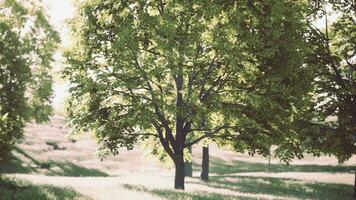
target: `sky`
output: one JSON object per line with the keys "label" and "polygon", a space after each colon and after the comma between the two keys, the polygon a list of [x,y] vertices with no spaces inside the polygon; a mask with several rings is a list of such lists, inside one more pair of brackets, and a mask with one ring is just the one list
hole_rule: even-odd
{"label": "sky", "polygon": [[60,32],[60,34],[62,41],[62,45],[63,43],[65,47],[69,45],[69,31],[64,22],[67,19],[72,17],[74,13],[74,7],[71,0],[43,0],[44,3],[46,8],[47,8],[47,12],[50,17],[50,21],[52,25],[56,28],[56,30]]}
{"label": "sky", "polygon": [[[69,46],[70,44],[69,28],[65,25],[65,20],[71,18],[74,14],[75,10],[71,0],[42,0],[46,8],[47,13],[50,18],[50,22],[59,33],[61,38],[61,44],[58,52],[54,55],[55,60],[54,69],[54,73],[58,73],[62,66],[61,62],[64,60],[61,54],[61,50]],[[65,99],[68,95],[68,83],[61,81],[55,81],[53,87],[54,92],[53,103],[55,110],[62,109]]]}

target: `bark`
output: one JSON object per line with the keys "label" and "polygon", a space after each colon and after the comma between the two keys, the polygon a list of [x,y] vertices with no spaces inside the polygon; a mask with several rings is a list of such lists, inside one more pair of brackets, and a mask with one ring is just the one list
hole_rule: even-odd
{"label": "bark", "polygon": [[209,179],[209,147],[207,146],[208,147],[203,147],[202,164],[201,180],[206,181],[210,180]]}
{"label": "bark", "polygon": [[268,158],[268,164],[270,167],[271,161],[271,155],[269,155]]}
{"label": "bark", "polygon": [[354,185],[354,189],[353,196],[355,200],[356,198],[356,170],[355,168],[355,174]]}
{"label": "bark", "polygon": [[[185,164],[185,176],[188,177],[192,177],[192,161],[186,161]],[[187,147],[190,154],[192,154],[192,147],[190,146],[188,147]]]}
{"label": "bark", "polygon": [[183,151],[182,153],[177,155],[174,164],[175,162],[175,181],[174,188],[177,189],[184,190],[184,185],[185,173],[184,166]]}

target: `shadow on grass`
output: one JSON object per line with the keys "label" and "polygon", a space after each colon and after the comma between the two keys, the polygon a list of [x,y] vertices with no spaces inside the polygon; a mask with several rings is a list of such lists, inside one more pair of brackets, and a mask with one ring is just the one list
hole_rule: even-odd
{"label": "shadow on grass", "polygon": [[16,147],[14,151],[21,154],[32,162],[34,164],[26,163],[17,157],[13,155],[8,159],[4,161],[3,159],[0,165],[0,173],[21,173],[25,174],[34,173],[43,173],[47,175],[54,176],[71,176],[75,177],[88,176],[92,177],[97,176],[109,176],[106,173],[96,169],[87,168],[80,166],[68,161],[61,162],[57,162],[52,160],[45,162],[41,162],[37,160],[30,155],[25,152],[20,148]]}
{"label": "shadow on grass", "polygon": [[65,188],[57,187],[49,185],[34,185],[28,182],[19,179],[9,178],[0,177],[0,196],[2,200],[14,200],[12,199],[21,200],[38,200],[71,199],[77,199],[75,200],[84,199],[90,199],[86,197],[70,188]]}
{"label": "shadow on grass", "polygon": [[222,200],[234,200],[238,199],[243,200],[251,200],[256,198],[243,197],[239,197],[235,196],[218,194],[214,193],[198,192],[185,192],[176,190],[162,189],[152,189],[142,186],[138,185],[124,184],[123,186],[124,188],[132,191],[149,193],[162,198],[169,200]]}
{"label": "shadow on grass", "polygon": [[[356,168],[352,166],[346,166],[316,165],[302,165],[272,164],[258,163],[239,161],[236,160],[232,162],[227,162],[220,159],[215,158],[211,157],[209,163],[210,161],[210,170],[209,168],[210,173],[223,174],[228,174],[248,172],[329,172],[334,173],[339,172],[352,173]],[[200,170],[200,164],[193,162],[193,167],[195,167],[195,170]]]}
{"label": "shadow on grass", "polygon": [[52,170],[48,171],[47,175],[61,176],[65,176],[84,177],[96,177],[100,176],[101,177],[105,177],[109,175],[106,173],[96,169],[81,167],[83,166],[79,166],[71,162],[58,162],[51,161],[47,162],[52,166],[55,166],[61,169],[58,171],[56,171]]}
{"label": "shadow on grass", "polygon": [[[240,176],[219,176],[211,178],[209,182],[198,182],[200,184],[211,187],[222,189],[227,189],[238,192],[246,193],[259,194],[263,194],[272,195],[277,197],[281,197],[281,196],[289,198],[305,199],[326,200],[336,200],[351,199],[352,196],[353,186],[344,184],[318,183],[307,183],[299,180],[283,178],[256,177]],[[196,184],[197,182],[191,182]]]}

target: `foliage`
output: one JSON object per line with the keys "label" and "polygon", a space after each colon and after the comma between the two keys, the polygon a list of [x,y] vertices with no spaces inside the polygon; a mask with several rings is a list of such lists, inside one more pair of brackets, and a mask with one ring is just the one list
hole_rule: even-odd
{"label": "foliage", "polygon": [[[310,67],[314,69],[314,79],[313,83],[315,88],[315,107],[314,111],[318,123],[301,123],[304,129],[301,133],[301,139],[311,152],[319,156],[321,152],[338,156],[340,163],[351,157],[356,151],[356,86],[356,59],[355,48],[356,40],[355,9],[355,3],[351,1],[327,1],[319,1],[319,5],[312,1],[311,10],[308,17],[310,21],[323,17],[325,20],[325,26],[323,29],[315,27],[310,22],[309,32],[306,38],[306,42],[309,47],[309,52],[307,63]],[[332,24],[328,23],[328,18],[327,7],[331,6],[335,13],[339,15],[336,22]]]}
{"label": "foliage", "polygon": [[48,115],[51,114],[50,100],[52,93],[52,80],[50,74],[50,66],[52,59],[52,54],[59,39],[58,34],[54,31],[44,15],[42,7],[34,1],[8,0],[0,1],[0,103],[0,150],[1,156],[5,155],[16,141],[22,137],[24,124],[28,120],[34,119],[38,122],[48,121]]}
{"label": "foliage", "polygon": [[[89,1],[79,6],[77,15],[71,22],[76,42],[66,55],[69,65],[63,73],[72,83],[68,112],[73,132],[92,130],[99,140],[101,155],[118,154],[121,147],[132,149],[136,141],[154,137],[159,145],[175,163],[176,167],[183,163],[183,152],[185,148],[207,138],[232,141],[236,150],[267,155],[272,144],[281,144],[281,148],[287,146],[298,147],[294,139],[296,134],[291,125],[299,110],[305,106],[309,96],[305,96],[310,89],[311,75],[304,66],[303,33],[305,25],[302,14],[304,7],[302,3],[288,0],[258,1],[144,1],[108,1]],[[282,149],[278,154],[282,159],[289,160],[296,151],[286,151]]]}

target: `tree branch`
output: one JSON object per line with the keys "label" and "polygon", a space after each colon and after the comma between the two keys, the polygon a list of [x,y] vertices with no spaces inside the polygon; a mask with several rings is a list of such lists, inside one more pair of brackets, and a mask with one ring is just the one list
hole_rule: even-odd
{"label": "tree branch", "polygon": [[209,137],[213,137],[214,135],[215,134],[222,130],[231,128],[235,128],[238,126],[231,126],[227,124],[224,125],[219,127],[218,127],[214,130],[213,131],[205,129],[192,129],[188,132],[197,131],[204,131],[204,135],[201,136],[191,142],[184,145],[184,147],[188,147],[193,145],[199,142],[205,138]]}

